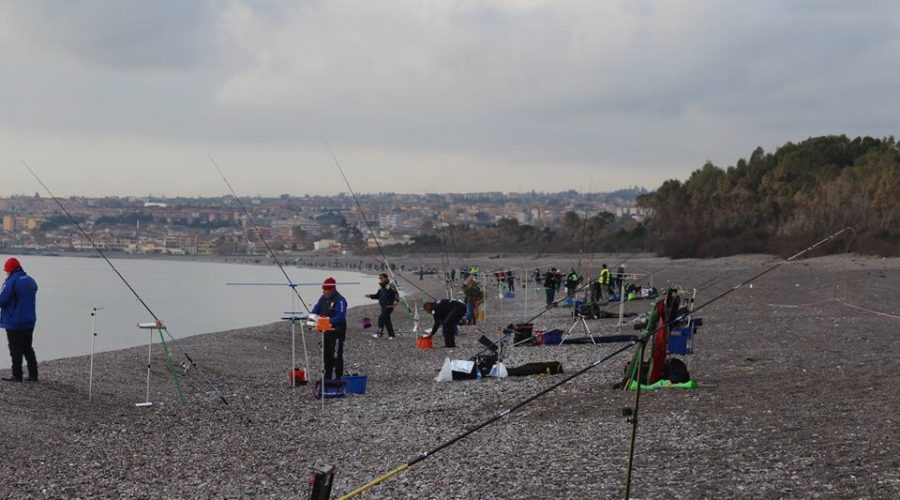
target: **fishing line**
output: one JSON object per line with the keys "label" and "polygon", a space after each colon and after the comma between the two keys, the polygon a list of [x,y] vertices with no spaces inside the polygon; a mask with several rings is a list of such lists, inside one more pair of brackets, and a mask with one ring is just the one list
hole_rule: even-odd
{"label": "fishing line", "polygon": [[[576,268],[581,273],[581,269],[582,259],[586,237],[588,217],[588,213],[590,206],[589,200],[590,199],[586,200],[586,204],[584,212],[584,218],[582,222],[581,240],[580,245],[578,261]],[[589,182],[588,199],[592,190],[592,177]]]}
{"label": "fishing line", "polygon": [[428,451],[423,452],[402,465],[340,497],[339,500],[347,500],[373,487],[423,461],[440,451],[451,446],[470,435],[508,416],[517,410],[543,396],[570,381],[584,374],[599,365],[630,349],[637,342],[633,342],[596,361],[575,373],[501,412]]}
{"label": "fishing line", "polygon": [[[345,174],[341,165],[328,141],[323,140],[330,153],[333,160],[359,211],[360,215],[364,222],[383,259],[388,272],[391,274],[392,281],[399,287],[399,283],[396,279],[395,274],[388,260],[381,244],[372,228],[367,218],[359,200]],[[419,289],[433,300],[437,300],[433,295],[419,288]],[[408,311],[410,309],[409,305],[405,298],[401,297]]]}
{"label": "fishing line", "polygon": [[[264,237],[262,232],[249,211],[243,204],[230,183],[210,153],[206,153],[209,159],[227,186],[234,198],[253,226],[258,236],[265,246],[274,261],[288,282],[288,286],[299,300],[308,315],[312,314],[309,307],[300,294],[298,288],[298,284],[293,282],[289,276],[272,248]],[[301,326],[301,338],[303,349],[306,369],[310,370],[306,337]],[[322,337],[323,367],[322,396],[324,406],[325,389],[324,386],[324,357],[325,341]],[[292,338],[292,357],[293,355],[294,329],[292,320]],[[291,375],[292,385],[294,384],[293,371]],[[291,366],[291,370],[295,370],[296,366]],[[290,317],[294,316],[293,309]]]}
{"label": "fishing line", "polygon": [[[86,238],[97,253],[101,256],[139,302],[157,323],[159,325],[164,324],[154,312],[94,241],[92,237],[87,233],[49,188],[24,160],[19,160],[28,171],[47,192],[53,200],[82,235]],[[170,338],[172,344],[188,361],[197,370],[204,382],[217,396],[223,403],[228,404],[228,402],[216,386],[209,378],[199,365],[197,365],[191,357],[176,341],[167,328],[162,328]]]}
{"label": "fishing line", "polygon": [[[785,260],[781,261],[749,278],[698,306],[689,313],[692,315],[752,282],[824,244],[834,239],[843,233],[853,228],[846,227],[809,246]],[[629,498],[636,438],[641,385],[641,371],[643,371],[643,348],[640,359],[637,359],[637,368],[635,406],[632,417],[632,434],[626,478],[625,499]],[[684,319],[684,315],[680,314],[663,326],[667,330]],[[656,332],[661,328],[658,327],[651,332],[647,332],[642,341],[643,345],[655,337]],[[626,382],[626,388],[630,385]]]}
{"label": "fishing line", "polygon": [[[340,497],[340,500],[349,499],[377,485],[398,474],[407,470],[411,467],[483,428],[508,416],[513,412],[618,355],[637,345],[645,346],[647,342],[653,339],[660,326],[654,329],[645,331],[641,338],[628,344],[530,397],[485,421],[467,430],[453,438],[428,451],[421,453],[411,460]],[[725,296],[739,289],[744,285],[753,281],[831,240],[849,229],[845,228],[810,246],[786,260],[778,263],[768,269],[761,272],[699,306],[693,309],[692,314],[719,300]],[[632,433],[627,475],[626,494],[630,493],[630,486],[633,468],[633,459],[637,433],[638,408],[640,393],[640,372],[639,370],[635,407],[632,420]],[[663,326],[669,328],[684,318],[680,314]]]}
{"label": "fishing line", "polygon": [[207,153],[209,159],[223,180],[239,206],[255,229],[257,235],[264,244],[271,257],[286,279],[290,287],[309,315],[310,309],[300,294],[295,283],[290,278],[274,251],[267,241],[263,236],[262,232],[249,211],[239,198],[231,184],[226,177],[211,154]]}

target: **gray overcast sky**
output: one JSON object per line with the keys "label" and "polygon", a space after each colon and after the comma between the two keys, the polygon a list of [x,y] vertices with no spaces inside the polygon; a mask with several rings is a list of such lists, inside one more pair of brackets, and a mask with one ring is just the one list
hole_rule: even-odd
{"label": "gray overcast sky", "polygon": [[726,167],[761,145],[769,151],[786,142],[823,134],[896,136],[900,101],[900,1],[757,0],[749,1],[606,0],[390,1],[242,1],[160,0],[143,2],[0,0],[0,194],[33,193],[40,188],[18,161],[25,159],[59,195],[121,194],[218,195],[227,191],[205,154],[212,153],[240,194],[332,194],[346,190],[322,140],[330,141],[356,192],[409,192],[554,190],[605,191],[636,184],[655,189],[665,178],[684,178],[708,159]]}

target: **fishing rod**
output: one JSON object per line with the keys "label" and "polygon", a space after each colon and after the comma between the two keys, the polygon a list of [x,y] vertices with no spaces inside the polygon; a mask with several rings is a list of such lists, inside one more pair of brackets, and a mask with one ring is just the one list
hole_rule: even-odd
{"label": "fishing rod", "polygon": [[[644,335],[617,350],[517,404],[501,412],[430,450],[421,453],[412,459],[381,476],[340,497],[340,500],[347,500],[375,486],[421,462],[440,451],[458,442],[468,436],[508,416],[515,411],[585,373],[597,366],[607,361],[637,345],[641,345],[641,359],[647,342],[653,339],[659,327],[652,329],[647,328]],[[835,238],[849,228],[844,228],[789,258],[749,278],[740,284],[695,308],[694,313],[714,303],[730,293],[776,269],[782,265],[795,259]],[[639,411],[640,385],[640,376],[638,376],[635,407],[633,411],[631,445],[629,453],[628,471],[626,482],[626,500],[630,494],[634,452],[637,435],[637,420]],[[663,325],[668,328],[684,318],[680,315]]]}
{"label": "fishing rod", "polygon": [[340,497],[339,500],[347,500],[371,488],[425,460],[440,451],[449,447],[470,435],[506,417],[526,405],[549,393],[557,388],[626,351],[637,343],[633,342],[625,346],[583,368],[577,372],[522,401],[496,414],[492,417],[435,447],[428,451],[422,452],[412,459],[381,476]]}
{"label": "fishing rod", "polygon": [[[383,248],[366,216],[359,200],[343,170],[342,166],[337,158],[335,153],[326,139],[324,142],[336,166],[356,205],[362,219],[366,226],[382,257],[388,272],[391,276],[392,280],[399,289],[399,283],[396,279],[394,272],[387,258]],[[409,312],[410,309],[409,305],[405,298],[400,296]],[[436,301],[434,296],[422,290],[427,295]]]}
{"label": "fishing rod", "polygon": [[[578,262],[576,268],[581,272],[581,267],[584,248],[586,236],[587,229],[588,213],[590,205],[589,200],[586,204],[584,212],[584,218],[582,222],[581,240],[580,245]],[[589,182],[589,188],[588,193],[592,192],[592,177]]]}
{"label": "fishing rod", "polygon": [[[709,300],[693,309],[690,314],[692,315],[752,282],[773,271],[783,265],[791,262],[820,246],[836,238],[853,227],[847,226],[811,245],[785,260],[780,261]],[[640,359],[636,359],[637,381],[634,407],[631,419],[632,427],[632,433],[626,477],[625,500],[629,499],[633,467],[633,461],[638,424],[638,418],[641,387],[641,375],[644,351],[647,341],[654,338],[660,327],[644,335],[645,339],[641,341]],[[684,315],[677,315],[674,319],[664,324],[664,328],[668,329],[679,322],[684,320]],[[626,383],[626,390],[630,384]]]}
{"label": "fishing rod", "polygon": [[[557,306],[560,302],[564,302],[568,297],[561,297],[553,301],[536,314],[522,323],[529,324],[549,311]],[[636,252],[628,256],[617,265],[618,266],[624,265],[629,260],[641,252]],[[588,288],[592,284],[589,282],[576,289],[576,294]],[[492,344],[494,347],[499,340]]]}
{"label": "fishing rod", "polygon": [[223,180],[236,201],[254,228],[258,236],[263,243],[273,260],[284,276],[288,283],[288,285],[292,290],[308,313],[310,309],[298,291],[296,285],[286,272],[281,262],[268,242],[263,236],[262,232],[256,222],[252,215],[243,203],[217,163],[211,154],[207,153],[208,158]]}
{"label": "fishing rod", "polygon": [[[225,285],[228,286],[286,286],[282,283],[258,282],[226,282]],[[291,286],[318,286],[322,283],[293,283],[293,282],[288,285]],[[361,282],[356,281],[352,282],[337,282],[333,284],[337,285],[359,285]]]}
{"label": "fishing rod", "polygon": [[[257,235],[264,244],[273,260],[284,276],[287,281],[287,286],[291,289],[306,311],[308,316],[312,314],[311,310],[302,297],[298,289],[299,284],[295,283],[289,276],[272,248],[249,211],[241,201],[236,192],[211,154],[207,153],[209,159],[227,186],[236,201],[256,231]],[[301,326],[301,337],[303,348],[306,367],[306,371],[310,369],[306,340],[306,336],[302,334],[302,324]],[[291,319],[291,325],[292,355],[293,357],[294,327],[295,304],[292,304]],[[324,406],[325,389],[324,384],[324,339],[323,342],[323,354],[322,397]],[[294,382],[293,371],[291,375],[292,387]],[[291,370],[295,370],[295,366],[291,366]]]}
{"label": "fishing rod", "polygon": [[[24,159],[19,159],[23,165],[51,197],[56,204],[63,212],[80,233],[87,239],[93,248],[104,260],[154,320],[160,325],[163,324],[161,320],[132,286],[124,276],[99,247],[92,238],[75,219],[56,196],[27,163]],[[185,357],[192,367],[196,368],[204,382],[216,395],[223,403],[228,404],[228,402],[219,390],[202,369],[182,347],[177,343],[172,335],[167,328],[163,328],[171,340],[172,345]]]}
{"label": "fishing rod", "polygon": [[[421,287],[416,284],[414,280],[405,276],[400,272],[394,272],[394,276],[402,279],[410,285],[436,302],[438,299],[430,293]],[[385,265],[382,261],[378,260],[377,257],[370,255],[366,255],[369,259],[382,265],[387,269],[391,268],[389,265]]]}

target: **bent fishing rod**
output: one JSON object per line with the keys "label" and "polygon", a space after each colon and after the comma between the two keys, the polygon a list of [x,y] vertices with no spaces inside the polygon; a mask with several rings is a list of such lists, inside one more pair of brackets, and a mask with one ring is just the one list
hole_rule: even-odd
{"label": "bent fishing rod", "polygon": [[[659,327],[652,330],[648,328],[639,340],[633,340],[629,344],[598,360],[573,374],[494,416],[430,450],[421,453],[412,459],[381,476],[340,497],[340,500],[347,500],[375,486],[421,462],[440,451],[449,447],[470,435],[508,416],[517,410],[605,362],[626,351],[635,345],[641,345],[641,359],[647,342],[653,339]],[[745,285],[769,273],[786,263],[796,259],[838,236],[850,228],[845,228],[804,249],[786,260],[778,263],[748,279],[722,294],[715,297],[695,308],[693,313],[708,306]],[[630,486],[632,474],[634,450],[637,433],[637,426],[638,408],[640,393],[640,377],[638,377],[638,387],[636,391],[636,401],[632,421],[632,434],[630,447],[626,488],[626,499],[630,493]],[[664,324],[665,328],[669,328],[684,318],[680,315]]]}
{"label": "bent fishing rod", "polygon": [[[659,329],[659,327],[645,334],[640,342],[640,359],[638,359],[634,408],[632,416],[632,430],[626,478],[625,499],[629,500],[633,466],[633,461],[637,434],[640,397],[641,390],[640,375],[642,368],[646,343],[654,338]],[[833,240],[846,231],[853,230],[852,226],[847,226],[809,246],[785,260],[780,261],[698,306],[693,309],[690,314],[692,315],[752,282],[773,271],[783,265],[791,262],[824,244]],[[663,325],[667,330],[685,319],[685,315],[677,315],[674,319]]]}
{"label": "bent fishing rod", "polygon": [[263,236],[262,232],[256,222],[252,215],[242,202],[236,192],[211,154],[207,153],[207,155],[212,164],[217,171],[238,204],[242,211],[247,217],[260,239],[264,244],[269,254],[287,281],[289,286],[292,290],[309,315],[310,309],[302,297],[297,289],[298,284],[293,281],[286,272],[281,262],[268,242]]}
{"label": "bent fishing rod", "polygon": [[366,491],[392,477],[408,469],[432,456],[438,452],[455,444],[470,435],[510,415],[514,412],[572,380],[583,375],[590,370],[606,362],[631,348],[637,342],[635,341],[596,361],[575,373],[520,402],[496,414],[490,418],[470,428],[462,433],[427,451],[422,452],[412,459],[381,476],[340,497],[339,500],[346,500]]}
{"label": "bent fishing rod", "polygon": [[[63,212],[69,220],[76,228],[89,242],[93,248],[104,260],[123,283],[155,321],[159,325],[163,324],[161,320],[154,312],[118,269],[98,246],[93,239],[76,220],[50,189],[23,159],[19,159],[22,164],[44,189]],[[196,369],[205,383],[225,405],[229,403],[216,386],[202,369],[180,345],[166,327],[159,330],[165,331],[167,336],[169,336],[172,345],[185,357],[192,367]]]}
{"label": "bent fishing rod", "polygon": [[[362,219],[366,226],[381,255],[388,272],[391,276],[391,279],[399,289],[399,283],[387,258],[382,246],[366,216],[359,200],[343,170],[343,169],[334,151],[326,139],[324,142],[338,170],[354,201]],[[410,310],[409,305],[405,298],[401,296],[401,298],[408,311]],[[436,299],[432,295],[420,289],[424,293],[433,299]]]}

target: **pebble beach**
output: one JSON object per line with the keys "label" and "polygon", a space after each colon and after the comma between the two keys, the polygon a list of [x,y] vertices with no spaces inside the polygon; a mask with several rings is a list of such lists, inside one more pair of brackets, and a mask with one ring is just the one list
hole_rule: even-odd
{"label": "pebble beach", "polygon": [[[284,322],[178,339],[175,359],[179,364],[187,351],[225,400],[224,404],[192,367],[183,377],[186,402],[180,402],[158,344],[154,345],[149,407],[134,406],[145,399],[146,346],[95,355],[93,397],[88,401],[88,357],[42,361],[40,383],[0,384],[0,498],[305,498],[311,469],[335,466],[334,496],[342,495],[384,474],[606,356],[625,344],[512,347],[504,363],[510,366],[539,361],[560,361],[565,374],[449,382],[433,381],[445,358],[466,359],[479,352],[478,337],[498,338],[502,328],[540,313],[544,295],[529,278],[513,298],[499,298],[497,290],[489,288],[485,322],[461,328],[455,349],[445,349],[438,334],[430,351],[417,349],[411,319],[402,306],[393,313],[398,339],[373,338],[360,320],[378,317],[376,304],[351,309],[345,352],[345,372],[367,375],[367,393],[322,401],[314,398],[311,385],[291,387],[288,376],[291,360],[290,324]],[[802,260],[783,266],[697,312],[704,321],[695,338],[694,353],[684,358],[698,389],[642,392],[631,493],[633,498],[900,498],[900,436],[896,433],[900,366],[900,310],[894,297],[900,278],[900,259],[839,255]],[[633,406],[635,394],[612,389],[632,355],[629,350],[364,493],[358,498],[622,498],[632,426],[621,410]],[[659,289],[668,285],[699,289],[695,303],[702,304],[777,262],[773,256],[754,255],[705,260],[672,260],[649,256],[629,257],[628,268]],[[467,257],[488,273],[497,267],[567,269],[577,263],[571,256],[516,256],[494,259]],[[535,328],[568,330],[574,322],[571,309],[555,308],[535,319]],[[304,329],[311,376],[321,370],[319,334]],[[629,325],[619,329],[614,318],[586,322],[594,335],[635,334]],[[444,296],[443,283],[438,277],[405,275],[430,295]],[[425,294],[401,280],[409,305],[422,304]],[[646,313],[652,302],[640,299],[625,304],[625,312]],[[441,265],[439,258],[406,258],[407,265]],[[298,365],[305,365],[298,328]],[[626,256],[604,257],[611,268]],[[595,276],[601,261],[592,257],[590,265]],[[423,310],[421,328],[432,326]]]}

